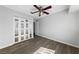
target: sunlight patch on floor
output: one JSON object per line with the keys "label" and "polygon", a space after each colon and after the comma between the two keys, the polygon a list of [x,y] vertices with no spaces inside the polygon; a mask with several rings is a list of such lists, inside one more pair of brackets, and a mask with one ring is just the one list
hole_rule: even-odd
{"label": "sunlight patch on floor", "polygon": [[55,50],[50,49],[42,47],[41,47],[35,51],[34,54],[55,54]]}

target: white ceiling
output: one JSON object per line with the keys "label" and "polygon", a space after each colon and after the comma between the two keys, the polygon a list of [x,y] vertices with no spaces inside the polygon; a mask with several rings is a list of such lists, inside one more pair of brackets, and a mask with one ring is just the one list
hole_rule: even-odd
{"label": "white ceiling", "polygon": [[[22,13],[27,14],[31,16],[36,19],[44,17],[49,16],[49,15],[45,15],[45,14],[40,17],[39,18],[38,13],[34,14],[29,13],[32,11],[36,11],[37,9],[31,5],[3,5],[6,7],[14,10]],[[47,10],[50,14],[50,15],[56,13],[57,12],[59,12],[68,8],[68,5],[52,5],[52,8],[48,10]],[[44,7],[49,6],[47,5],[41,5]]]}
{"label": "white ceiling", "polygon": [[79,5],[71,5],[70,8],[69,12],[72,13],[73,12],[77,12],[78,11],[79,13]]}

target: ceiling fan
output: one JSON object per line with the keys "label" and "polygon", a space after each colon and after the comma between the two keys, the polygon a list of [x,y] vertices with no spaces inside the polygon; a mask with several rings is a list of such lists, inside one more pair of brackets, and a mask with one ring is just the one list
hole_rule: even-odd
{"label": "ceiling fan", "polygon": [[34,12],[30,12],[32,13],[30,14],[39,13],[39,17],[40,16],[43,14],[49,15],[48,14],[50,13],[45,11],[49,9],[53,7],[51,6],[50,5],[44,8],[42,6],[34,5],[33,6],[38,10]]}

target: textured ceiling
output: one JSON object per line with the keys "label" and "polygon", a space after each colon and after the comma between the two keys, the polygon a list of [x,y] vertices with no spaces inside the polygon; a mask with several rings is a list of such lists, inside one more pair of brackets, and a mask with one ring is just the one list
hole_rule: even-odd
{"label": "textured ceiling", "polygon": [[[33,5],[3,5],[6,7],[14,10],[22,13],[27,14],[31,16],[36,19],[44,17],[49,16],[49,15],[44,14],[40,17],[39,18],[38,13],[34,14],[29,13],[32,11],[36,11],[37,10],[34,6],[33,8]],[[46,11],[50,13],[50,15],[55,13],[59,12],[68,8],[68,5],[52,5],[52,8]],[[47,5],[41,5],[44,7],[49,6]]]}
{"label": "textured ceiling", "polygon": [[79,13],[79,5],[71,5],[70,8],[69,13],[76,12],[78,11]]}

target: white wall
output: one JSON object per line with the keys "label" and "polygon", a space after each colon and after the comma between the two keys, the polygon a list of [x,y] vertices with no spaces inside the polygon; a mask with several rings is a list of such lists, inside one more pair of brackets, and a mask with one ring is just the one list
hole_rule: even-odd
{"label": "white wall", "polygon": [[25,18],[27,15],[17,12],[2,6],[0,6],[0,48],[3,48],[8,46],[12,44],[13,44],[13,39],[14,41],[13,34],[13,17],[16,16],[20,16]]}
{"label": "white wall", "polygon": [[[66,11],[63,11],[58,13],[52,14],[52,15],[42,19],[39,19],[39,32],[38,30],[39,34],[37,34],[37,31],[36,33],[37,35],[43,36],[56,41],[62,42],[66,44],[73,45],[71,46],[79,47],[79,39],[77,33],[78,35],[78,28],[77,30],[78,26],[77,28],[79,17],[78,19],[79,16],[77,15],[76,17],[76,13],[69,14],[68,15]],[[36,25],[38,25],[37,23]],[[37,28],[35,29],[37,30]]]}

